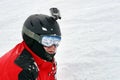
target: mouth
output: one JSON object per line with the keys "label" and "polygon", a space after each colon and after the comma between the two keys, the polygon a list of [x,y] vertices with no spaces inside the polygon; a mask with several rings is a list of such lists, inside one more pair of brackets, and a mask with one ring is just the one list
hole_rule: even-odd
{"label": "mouth", "polygon": [[53,51],[48,51],[49,54],[55,54],[55,52]]}

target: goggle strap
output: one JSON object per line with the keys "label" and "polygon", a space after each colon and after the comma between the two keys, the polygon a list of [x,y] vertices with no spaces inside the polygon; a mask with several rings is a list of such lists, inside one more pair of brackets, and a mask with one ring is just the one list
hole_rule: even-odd
{"label": "goggle strap", "polygon": [[35,34],[35,33],[28,29],[24,26],[22,30],[23,30],[23,31],[26,35],[40,43],[41,40],[39,39],[41,39],[39,35]]}

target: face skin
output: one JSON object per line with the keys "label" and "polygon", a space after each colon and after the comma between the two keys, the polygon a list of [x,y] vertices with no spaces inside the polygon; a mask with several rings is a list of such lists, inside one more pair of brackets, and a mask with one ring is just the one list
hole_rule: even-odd
{"label": "face skin", "polygon": [[58,47],[56,47],[53,45],[49,47],[46,47],[44,46],[45,51],[50,54],[54,54],[56,52],[57,48]]}

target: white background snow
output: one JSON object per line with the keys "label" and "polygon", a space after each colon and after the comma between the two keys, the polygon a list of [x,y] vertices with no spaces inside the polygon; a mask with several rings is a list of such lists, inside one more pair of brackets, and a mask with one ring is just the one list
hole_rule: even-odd
{"label": "white background snow", "polygon": [[0,3],[0,56],[4,55],[7,52],[11,49],[17,44],[21,42],[22,40],[21,32],[23,24],[26,19],[26,18],[32,14],[39,14],[39,13],[43,14],[50,15],[49,10],[49,8],[54,7],[55,7],[59,8],[61,13],[62,19],[58,21],[60,25],[62,33],[62,40],[61,44],[58,49],[57,56],[56,54],[56,59],[58,63],[58,67],[57,76],[58,80],[120,80],[120,27],[120,0],[1,0]]}

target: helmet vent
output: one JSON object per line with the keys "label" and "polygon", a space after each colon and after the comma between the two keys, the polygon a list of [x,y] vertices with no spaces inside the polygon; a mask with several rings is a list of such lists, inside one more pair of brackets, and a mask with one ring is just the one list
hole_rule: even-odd
{"label": "helmet vent", "polygon": [[39,22],[42,27],[43,25],[43,24],[39,18]]}
{"label": "helmet vent", "polygon": [[33,27],[33,23],[30,21],[31,26]]}

